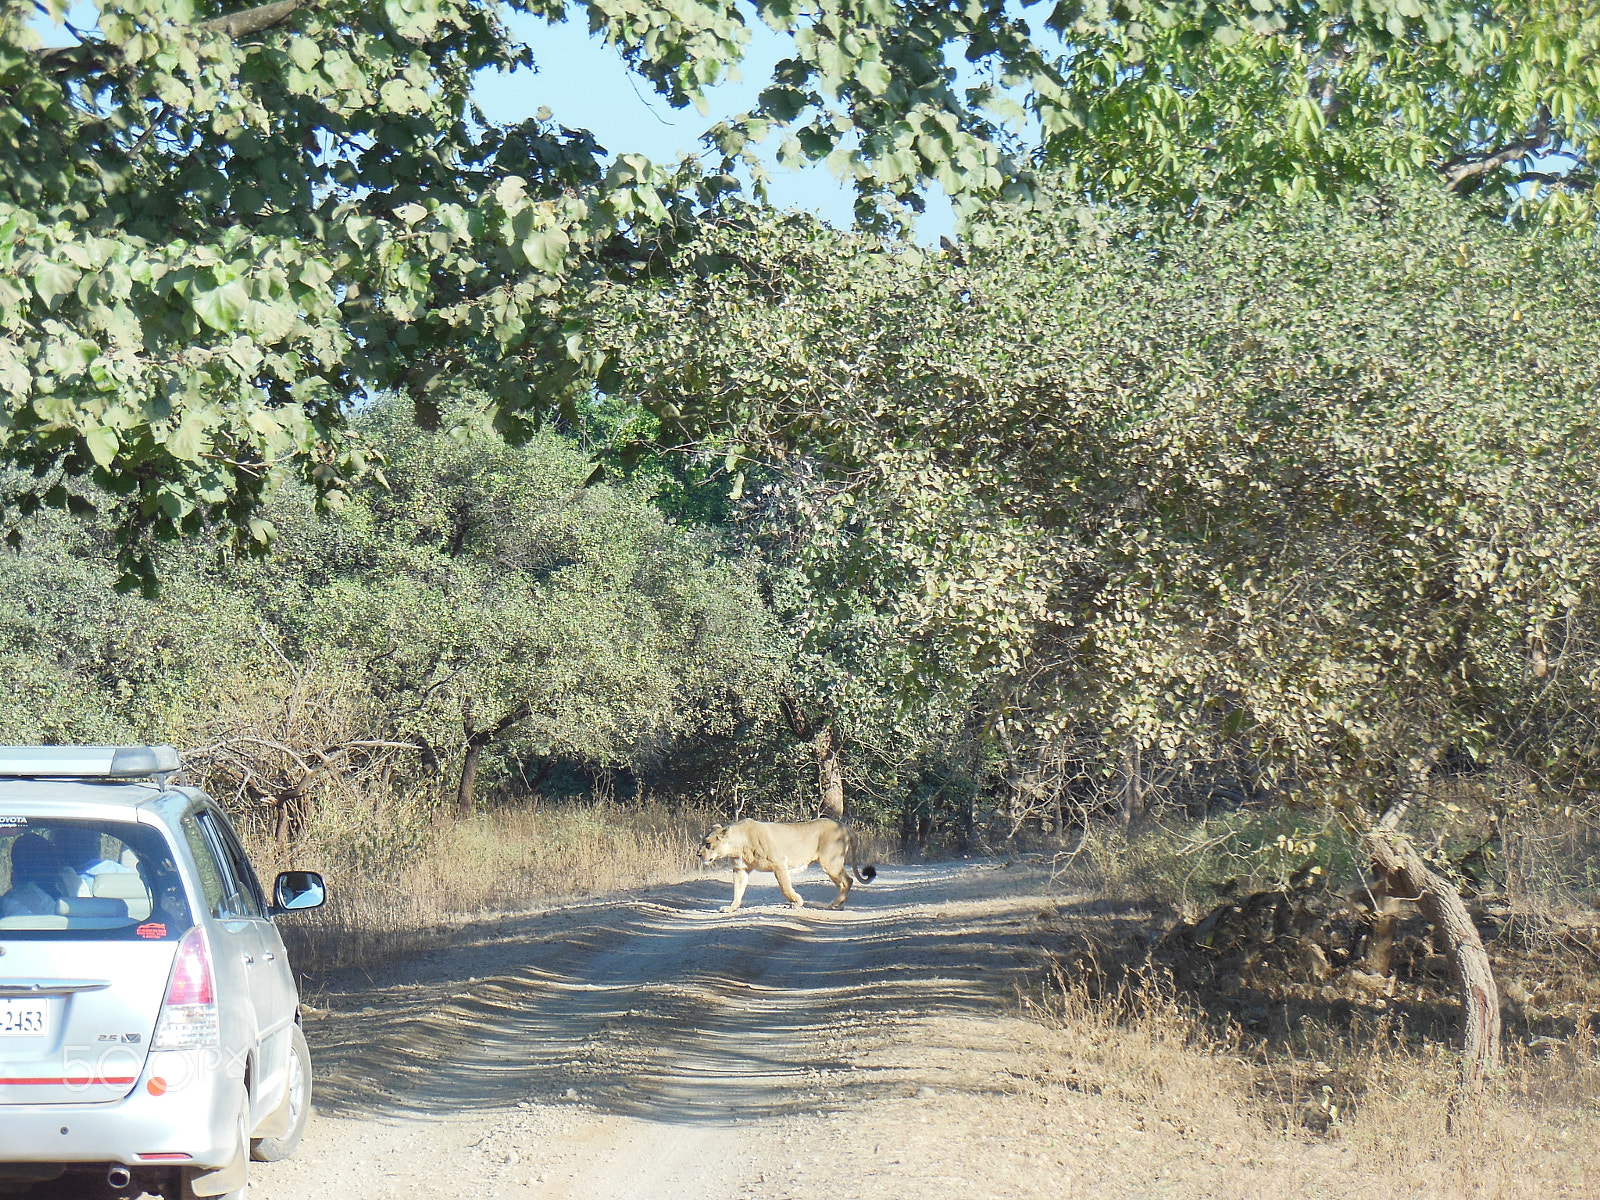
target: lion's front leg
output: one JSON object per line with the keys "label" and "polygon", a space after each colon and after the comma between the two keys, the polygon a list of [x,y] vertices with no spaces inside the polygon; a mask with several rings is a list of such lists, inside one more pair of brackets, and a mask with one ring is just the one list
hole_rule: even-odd
{"label": "lion's front leg", "polygon": [[734,871],[733,894],[731,903],[721,910],[725,913],[732,913],[739,909],[748,883],[749,871],[741,864],[736,864]]}
{"label": "lion's front leg", "polygon": [[779,862],[774,865],[774,873],[782,893],[789,901],[792,908],[798,909],[804,907],[804,900],[794,889],[791,883],[786,863]]}

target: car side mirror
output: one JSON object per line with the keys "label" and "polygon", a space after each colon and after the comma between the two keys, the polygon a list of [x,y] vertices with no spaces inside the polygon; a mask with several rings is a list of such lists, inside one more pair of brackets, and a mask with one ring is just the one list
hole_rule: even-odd
{"label": "car side mirror", "polygon": [[286,871],[278,874],[274,888],[274,913],[306,911],[322,906],[326,899],[326,890],[322,877],[317,872],[301,871]]}

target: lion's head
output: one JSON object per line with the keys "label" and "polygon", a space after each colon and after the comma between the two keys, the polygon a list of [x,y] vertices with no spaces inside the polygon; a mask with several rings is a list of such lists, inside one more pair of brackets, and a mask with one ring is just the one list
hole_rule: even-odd
{"label": "lion's head", "polygon": [[699,856],[704,863],[709,864],[720,858],[732,856],[735,852],[728,826],[720,826],[709,832],[702,840],[699,850]]}

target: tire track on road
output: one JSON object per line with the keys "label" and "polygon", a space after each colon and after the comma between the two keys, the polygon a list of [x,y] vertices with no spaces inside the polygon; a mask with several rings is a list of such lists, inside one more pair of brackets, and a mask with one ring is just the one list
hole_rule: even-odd
{"label": "tire track on road", "polygon": [[[328,991],[329,1008],[308,1025],[320,1074],[308,1158],[261,1171],[259,1194],[269,1200],[294,1196],[295,1177],[308,1170],[339,1171],[340,1146],[375,1145],[374,1158],[407,1158],[407,1142],[434,1144],[441,1155],[465,1155],[479,1184],[526,1196],[658,1200],[708,1187],[729,1195],[764,1172],[751,1158],[762,1135],[787,1120],[917,1091],[916,1066],[875,1067],[856,1061],[863,1045],[901,1036],[929,1015],[1004,1013],[1028,952],[1026,923],[1038,901],[1011,893],[1025,880],[985,867],[889,867],[842,912],[756,904],[728,917],[715,911],[727,893],[710,880],[508,922],[506,936],[401,965],[373,983],[346,981]],[[451,1196],[450,1183],[368,1168],[346,1178],[340,1196]]]}

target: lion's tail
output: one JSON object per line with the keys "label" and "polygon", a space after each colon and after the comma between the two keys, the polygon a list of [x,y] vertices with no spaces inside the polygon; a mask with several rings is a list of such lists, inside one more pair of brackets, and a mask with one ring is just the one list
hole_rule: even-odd
{"label": "lion's tail", "polygon": [[870,863],[863,867],[857,865],[856,840],[852,829],[846,826],[845,833],[847,843],[848,863],[855,872],[858,881],[864,884],[872,881],[877,876],[877,868],[875,863]]}

